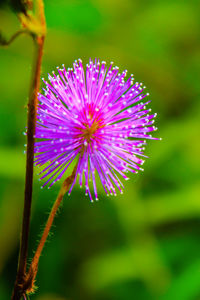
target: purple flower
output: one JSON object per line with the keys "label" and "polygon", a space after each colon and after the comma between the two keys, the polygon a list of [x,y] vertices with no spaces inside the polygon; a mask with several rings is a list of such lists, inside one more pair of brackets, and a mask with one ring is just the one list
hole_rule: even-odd
{"label": "purple flower", "polygon": [[35,143],[35,165],[49,164],[41,172],[42,176],[40,179],[47,178],[43,186],[47,184],[51,186],[63,176],[73,161],[77,161],[77,167],[75,179],[69,191],[69,195],[75,183],[79,181],[80,186],[85,185],[86,192],[92,201],[92,195],[89,186],[90,178],[92,181],[96,200],[98,199],[95,175],[98,175],[107,195],[112,194],[116,195],[116,186],[122,194],[123,184],[121,178],[128,179],[126,172],[137,173],[138,170],[142,170],[141,166],[144,162],[144,156],[143,152],[146,139],[157,139],[148,134],[156,129],[153,125],[156,114],[149,114],[150,110],[145,107],[151,101],[141,102],[148,94],[143,94],[144,88],[141,83],[134,83],[133,74],[125,81],[127,71],[119,72],[118,67],[114,67],[112,62],[108,68],[105,63],[95,59],[87,64],[85,73],[81,60],[75,61],[73,68],[65,69],[64,64],[62,69],[58,67],[58,74],[48,75],[49,82],[44,81],[46,87],[44,94],[39,94],[38,119],[36,129],[36,138],[41,140]]}

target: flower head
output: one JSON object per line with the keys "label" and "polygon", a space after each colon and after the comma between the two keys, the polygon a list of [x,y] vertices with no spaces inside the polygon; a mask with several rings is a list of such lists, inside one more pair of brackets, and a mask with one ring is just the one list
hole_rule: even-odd
{"label": "flower head", "polygon": [[43,186],[47,184],[51,186],[64,175],[71,163],[76,160],[77,166],[75,179],[69,191],[70,194],[76,181],[79,181],[80,186],[85,185],[86,192],[92,201],[92,196],[89,185],[89,180],[92,179],[95,198],[98,199],[95,175],[98,174],[106,194],[116,194],[116,186],[121,193],[124,187],[121,178],[128,179],[126,172],[137,173],[144,161],[144,156],[143,152],[146,139],[157,139],[148,134],[156,129],[153,125],[156,114],[149,114],[150,110],[145,107],[151,101],[141,102],[148,94],[143,94],[144,88],[141,83],[135,83],[132,75],[125,81],[127,71],[119,72],[118,67],[114,67],[112,62],[107,68],[105,62],[100,63],[99,60],[91,61],[87,64],[85,73],[81,59],[73,63],[73,68],[65,69],[64,64],[62,69],[58,67],[58,74],[48,75],[49,82],[44,81],[46,86],[43,94],[39,94],[38,118],[36,128],[36,138],[40,140],[35,143],[35,165],[49,164],[42,171],[42,178],[48,178]]}

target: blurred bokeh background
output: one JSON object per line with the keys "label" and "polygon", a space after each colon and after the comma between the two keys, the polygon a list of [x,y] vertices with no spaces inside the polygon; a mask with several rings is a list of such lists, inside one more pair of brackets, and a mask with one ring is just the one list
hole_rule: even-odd
{"label": "blurred bokeh background", "polygon": [[[156,124],[159,128],[155,135],[164,139],[160,141],[150,141],[145,151],[149,157],[144,166],[144,172],[134,176],[126,183],[124,194],[117,197],[105,197],[100,186],[100,201],[92,204],[79,187],[75,188],[70,198],[66,196],[41,259],[37,278],[38,292],[30,298],[36,300],[147,300],[151,299],[170,300],[200,300],[200,125],[200,2],[196,0],[153,1],[123,0],[45,0],[45,7],[48,30],[43,60],[42,76],[46,77],[48,73],[63,63],[70,68],[75,59],[82,58],[84,65],[90,58],[99,58],[108,62],[113,61],[121,70],[126,69],[146,85],[152,101],[152,110],[158,113]],[[33,44],[31,38],[25,35],[20,37],[8,47],[0,49],[0,240],[0,300],[9,299],[15,278],[16,273],[23,200],[25,159],[24,150],[25,139],[23,132],[26,125],[26,105],[28,94],[33,52]],[[41,188],[35,171],[29,258],[32,254],[48,214],[60,186],[56,184],[51,190]],[[19,23],[14,13],[2,6],[0,13],[0,31],[9,38],[19,27]]]}

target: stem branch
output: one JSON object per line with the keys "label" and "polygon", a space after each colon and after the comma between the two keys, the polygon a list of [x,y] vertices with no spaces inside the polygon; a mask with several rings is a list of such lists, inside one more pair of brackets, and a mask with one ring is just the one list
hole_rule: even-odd
{"label": "stem branch", "polygon": [[20,30],[13,34],[10,38],[11,39],[6,40],[1,34],[0,32],[0,45],[5,46],[9,46],[16,38],[22,34],[28,34],[33,36],[33,34],[29,31],[27,29],[24,29]]}

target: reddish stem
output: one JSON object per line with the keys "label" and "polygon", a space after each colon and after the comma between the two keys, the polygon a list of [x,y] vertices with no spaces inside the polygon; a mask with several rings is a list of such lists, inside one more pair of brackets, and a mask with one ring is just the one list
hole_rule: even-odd
{"label": "reddish stem", "polygon": [[[41,28],[41,32],[32,32],[32,29],[28,27],[26,28],[29,33],[33,36],[36,43],[35,55],[34,57],[31,83],[29,96],[27,118],[27,144],[26,167],[25,188],[23,217],[19,256],[18,265],[17,275],[12,296],[12,300],[20,300],[21,296],[26,297],[26,289],[25,284],[27,263],[28,247],[28,242],[30,222],[31,211],[32,197],[33,175],[34,150],[36,118],[38,101],[37,95],[39,91],[41,67],[46,27],[44,9],[43,0],[36,0],[36,9],[37,19],[40,23]],[[21,20],[21,21],[23,25],[23,20]]]}
{"label": "reddish stem", "polygon": [[26,273],[26,269],[28,249],[28,239],[30,223],[32,196],[33,170],[34,150],[34,146],[35,138],[34,140],[37,108],[38,101],[37,96],[39,90],[41,66],[43,50],[44,40],[44,36],[36,38],[36,50],[34,59],[33,70],[33,77],[31,82],[29,98],[28,107],[27,133],[27,146],[26,167],[25,188],[24,203],[23,218],[21,238],[19,255],[17,276],[13,293],[12,300],[19,300],[23,294],[23,288],[24,278]]}
{"label": "reddish stem", "polygon": [[53,222],[59,207],[62,201],[65,194],[69,189],[74,180],[76,173],[77,165],[76,165],[73,170],[72,175],[65,179],[65,180],[62,185],[59,193],[55,201],[50,213],[45,227],[41,238],[34,256],[31,263],[29,270],[25,279],[26,293],[30,293],[34,292],[34,286],[35,278],[37,274],[39,259],[50,231]]}

